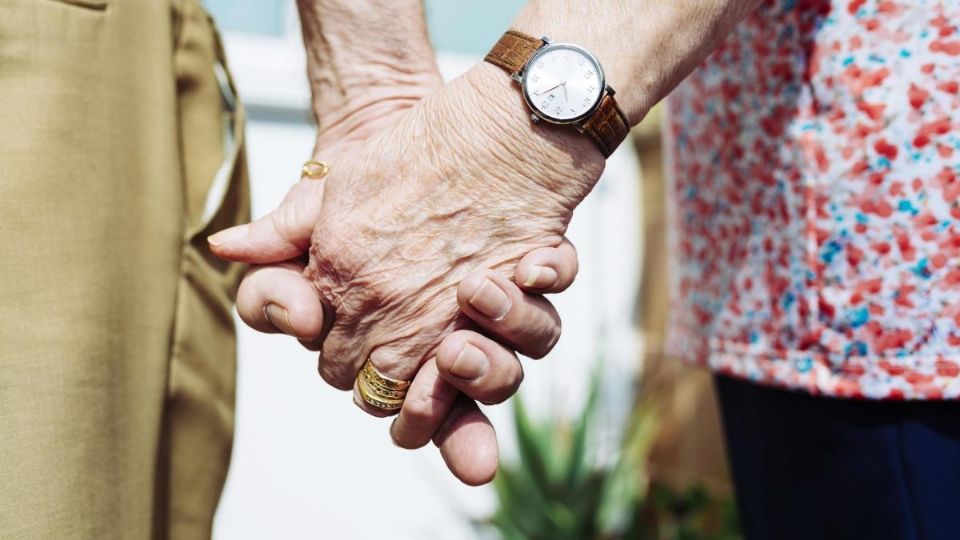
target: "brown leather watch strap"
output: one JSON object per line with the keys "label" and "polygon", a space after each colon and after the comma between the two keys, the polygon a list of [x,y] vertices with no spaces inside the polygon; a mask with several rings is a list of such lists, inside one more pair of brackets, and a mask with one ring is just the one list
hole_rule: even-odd
{"label": "brown leather watch strap", "polygon": [[[595,144],[605,157],[609,157],[618,146],[624,141],[630,130],[629,124],[625,115],[618,105],[613,95],[613,91],[608,89],[594,113],[585,121],[579,127]],[[521,71],[533,55],[544,45],[544,41],[514,30],[508,30],[485,57],[485,61],[500,67],[512,74]]]}
{"label": "brown leather watch strap", "polygon": [[609,157],[618,146],[624,141],[630,130],[629,123],[625,115],[618,105],[613,95],[608,93],[602,99],[600,104],[594,113],[582,124],[582,131],[590,137],[605,157]]}
{"label": "brown leather watch strap", "polygon": [[520,71],[537,50],[543,46],[543,41],[513,30],[508,30],[500,39],[486,56],[484,60],[506,70],[511,74]]}

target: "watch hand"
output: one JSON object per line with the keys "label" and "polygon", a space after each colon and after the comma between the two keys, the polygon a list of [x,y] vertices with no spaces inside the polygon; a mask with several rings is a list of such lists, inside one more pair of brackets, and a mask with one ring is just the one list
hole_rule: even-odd
{"label": "watch hand", "polygon": [[565,103],[569,102],[568,98],[568,94],[566,88],[566,81],[565,81],[559,86],[562,88],[564,96]]}
{"label": "watch hand", "polygon": [[554,90],[559,87],[563,86],[566,83],[560,83],[548,89],[537,92],[536,91],[534,95],[539,96],[545,93],[550,92]]}

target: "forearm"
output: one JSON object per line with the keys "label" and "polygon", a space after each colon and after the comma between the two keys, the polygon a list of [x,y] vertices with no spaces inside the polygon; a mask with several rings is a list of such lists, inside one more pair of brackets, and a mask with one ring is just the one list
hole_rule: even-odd
{"label": "forearm", "polygon": [[582,45],[595,54],[604,67],[608,81],[617,91],[617,99],[633,125],[638,123],[650,108],[662,99],[710,53],[735,25],[756,8],[763,0],[605,0],[601,2],[584,2],[580,0],[531,0],[514,21],[513,28],[535,36],[546,35],[557,41],[569,41]]}
{"label": "forearm", "polygon": [[409,107],[436,88],[441,80],[427,32],[421,0],[297,0],[304,42],[307,54],[309,82],[311,86],[313,112],[322,138],[343,137],[364,124],[367,117],[393,111],[398,107]]}
{"label": "forearm", "polygon": [[[635,124],[701,62],[739,21],[757,7],[762,0],[606,0],[597,3],[578,0],[531,0],[514,21],[513,28],[535,36],[545,35],[584,46],[598,57],[631,124]],[[527,198],[554,202],[558,213],[570,212],[590,191],[603,170],[604,158],[590,140],[575,130],[533,122],[516,86],[501,69],[483,62],[421,107],[421,129],[407,135],[420,138],[427,131],[437,132],[436,140],[486,145],[482,161],[470,165],[458,159],[458,151],[446,157],[436,143],[426,152],[449,168],[475,166],[488,171],[489,177],[475,189],[514,195],[530,186],[534,193]],[[317,146],[324,147],[323,138],[336,139],[361,124],[354,110],[377,111],[370,103],[410,104],[427,95],[439,79],[419,0],[299,0],[316,115],[321,135]]]}
{"label": "forearm", "polygon": [[[602,2],[584,2],[580,0],[531,0],[513,22],[512,28],[537,37],[545,35],[556,41],[576,43],[592,51],[604,67],[607,82],[617,90],[617,99],[632,125],[636,124],[710,53],[734,26],[758,6],[762,0],[606,0]],[[529,121],[529,111],[520,96],[519,89],[499,67],[483,62],[467,73],[464,82],[472,87],[472,97],[458,109],[485,111],[486,116],[474,124],[492,130],[486,136],[501,145],[493,154],[510,157],[499,167],[511,173],[524,170],[539,188],[544,199],[557,199],[571,210],[589,193],[603,170],[604,158],[589,139],[575,130]]]}

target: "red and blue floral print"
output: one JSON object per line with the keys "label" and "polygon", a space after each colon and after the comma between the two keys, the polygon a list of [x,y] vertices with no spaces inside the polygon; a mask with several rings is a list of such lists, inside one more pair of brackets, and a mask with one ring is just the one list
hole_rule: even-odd
{"label": "red and blue floral print", "polygon": [[824,395],[878,399],[960,399],[960,30],[960,2],[911,0],[767,0],[670,98],[668,132],[673,202],[673,298],[669,352],[722,373]]}

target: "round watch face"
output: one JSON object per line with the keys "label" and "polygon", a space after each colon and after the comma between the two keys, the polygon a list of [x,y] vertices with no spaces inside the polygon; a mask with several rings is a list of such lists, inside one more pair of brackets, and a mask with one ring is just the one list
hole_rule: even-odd
{"label": "round watch face", "polygon": [[596,109],[603,94],[605,83],[602,69],[598,61],[588,52],[582,48],[571,44],[556,43],[544,46],[529,60],[521,80],[524,96],[529,106],[541,117],[551,122],[560,123],[573,123],[587,116]]}

